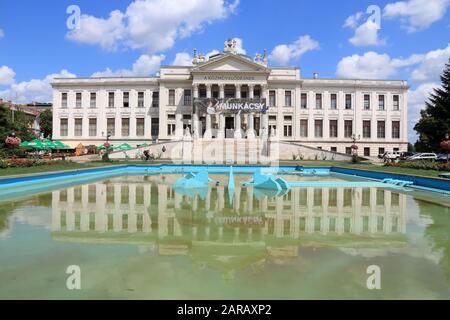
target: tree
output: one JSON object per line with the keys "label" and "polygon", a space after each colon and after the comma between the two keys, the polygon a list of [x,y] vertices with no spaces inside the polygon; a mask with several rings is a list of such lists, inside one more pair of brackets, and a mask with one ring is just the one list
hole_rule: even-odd
{"label": "tree", "polygon": [[31,122],[22,111],[14,111],[14,120],[13,122],[12,112],[10,109],[0,104],[0,156],[7,154],[11,151],[5,143],[5,139],[13,132],[17,135],[16,136],[22,139],[22,141],[28,140],[32,140],[35,136],[34,132],[30,128]]}
{"label": "tree", "polygon": [[43,133],[44,138],[48,138],[52,133],[52,118],[53,118],[51,109],[45,109],[40,115],[39,119],[40,131],[42,135]]}
{"label": "tree", "polygon": [[425,108],[421,112],[421,118],[413,129],[419,134],[419,138],[415,145],[416,151],[434,151],[441,150],[440,144],[445,137],[450,131],[450,58],[448,63],[447,63],[441,76],[442,87],[434,89],[429,98],[429,101],[425,103]]}

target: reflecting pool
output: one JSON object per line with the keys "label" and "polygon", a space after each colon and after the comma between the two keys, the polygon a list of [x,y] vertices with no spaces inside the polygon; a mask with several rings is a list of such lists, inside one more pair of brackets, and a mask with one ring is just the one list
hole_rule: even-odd
{"label": "reflecting pool", "polygon": [[[177,174],[126,175],[0,202],[0,298],[87,299],[323,299],[450,299],[450,201],[448,195],[404,189],[380,188],[295,188],[281,195],[241,186],[239,182],[249,180],[250,175],[235,174],[236,184],[231,195],[227,189],[227,175],[219,174],[209,176],[219,183],[211,183],[208,188],[191,191],[173,190],[172,185],[183,175]],[[69,290],[66,285],[69,275],[65,271],[73,264],[81,269],[81,290]],[[367,268],[374,265],[381,269],[381,290],[369,290]],[[339,181],[351,179],[345,176],[333,175],[327,177],[285,177],[290,180]]]}

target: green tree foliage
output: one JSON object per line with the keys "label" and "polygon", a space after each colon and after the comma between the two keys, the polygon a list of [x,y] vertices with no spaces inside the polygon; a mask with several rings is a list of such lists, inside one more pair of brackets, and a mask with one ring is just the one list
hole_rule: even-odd
{"label": "green tree foliage", "polygon": [[52,134],[52,110],[50,109],[46,109],[48,110],[45,110],[41,113],[39,122],[41,134],[42,133],[46,139],[47,138]]}
{"label": "green tree foliage", "polygon": [[450,58],[441,76],[442,88],[435,88],[433,93],[431,93],[429,99],[421,113],[421,118],[413,129],[419,134],[419,138],[415,145],[415,149],[418,151],[436,151],[441,150],[440,144],[445,137],[450,131]]}
{"label": "green tree foliage", "polygon": [[0,157],[4,157],[11,154],[11,153],[16,154],[16,151],[20,151],[18,150],[13,150],[5,144],[5,139],[13,132],[23,141],[27,140],[31,140],[35,138],[34,132],[30,129],[31,121],[22,111],[14,111],[14,117],[11,110],[3,105],[0,105]]}

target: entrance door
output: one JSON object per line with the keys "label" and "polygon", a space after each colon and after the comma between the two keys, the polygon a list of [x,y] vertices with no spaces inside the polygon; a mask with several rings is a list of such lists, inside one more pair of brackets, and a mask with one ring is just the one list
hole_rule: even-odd
{"label": "entrance door", "polygon": [[234,117],[225,117],[225,134],[226,138],[234,138]]}

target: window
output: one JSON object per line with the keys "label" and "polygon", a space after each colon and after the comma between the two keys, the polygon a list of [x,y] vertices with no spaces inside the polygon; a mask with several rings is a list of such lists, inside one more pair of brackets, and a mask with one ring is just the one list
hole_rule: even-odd
{"label": "window", "polygon": [[398,111],[399,109],[399,95],[393,95],[393,109],[394,111]]}
{"label": "window", "polygon": [[337,152],[337,147],[331,147],[330,151],[333,152]]}
{"label": "window", "polygon": [[129,92],[123,92],[123,106],[124,108],[128,108],[129,106]]}
{"label": "window", "polygon": [[364,156],[369,157],[370,155],[370,148],[369,147],[365,147],[364,150]]}
{"label": "window", "polygon": [[379,108],[377,109],[381,110],[385,110],[385,96],[383,95],[379,95],[378,100],[378,104]]}
{"label": "window", "polygon": [[170,136],[174,135],[175,134],[175,130],[176,126],[175,123],[169,123],[167,126],[167,135]]}
{"label": "window", "polygon": [[292,125],[290,124],[286,124],[288,125],[284,125],[284,136],[287,137],[292,137]]}
{"label": "window", "polygon": [[392,138],[395,139],[399,139],[400,137],[400,121],[392,121]]}
{"label": "window", "polygon": [[352,132],[353,128],[352,120],[345,120],[344,123],[344,135],[347,139],[348,138],[352,137],[353,131]]}
{"label": "window", "polygon": [[378,121],[377,124],[377,138],[383,138],[384,140],[385,136],[385,121]]}
{"label": "window", "polygon": [[338,120],[330,120],[329,125],[329,131],[330,137],[335,138],[339,137],[338,136]]}
{"label": "window", "polygon": [[107,135],[115,136],[115,118],[108,118],[107,121]]}
{"label": "window", "polygon": [[352,151],[351,147],[346,147],[345,149],[345,153],[349,155],[353,152]]}
{"label": "window", "polygon": [[61,96],[61,107],[63,108],[67,108],[67,98],[68,94],[66,93],[62,93]]}
{"label": "window", "polygon": [[363,138],[371,138],[371,121],[369,120],[364,120],[363,123]]}
{"label": "window", "polygon": [[75,124],[74,129],[74,136],[82,136],[82,125],[83,119],[81,118],[77,118],[75,119],[74,120]]}
{"label": "window", "polygon": [[68,136],[68,119],[66,118],[64,119],[60,119],[60,136],[64,137]]}
{"label": "window", "polygon": [[138,92],[138,108],[143,108],[144,106],[144,92]]}
{"label": "window", "polygon": [[320,138],[323,137],[323,120],[315,120],[315,128],[314,126],[315,132],[315,136],[316,138]]}
{"label": "window", "polygon": [[364,97],[364,110],[370,110],[370,96],[369,94],[365,94]]}
{"label": "window", "polygon": [[345,97],[345,109],[352,109],[352,95],[350,94],[346,94]]}
{"label": "window", "polygon": [[379,152],[378,150],[379,155],[381,155],[385,153],[385,148],[379,148]]}
{"label": "window", "polygon": [[255,88],[254,91],[254,99],[259,100],[261,97],[261,90],[259,88]]}
{"label": "window", "polygon": [[110,108],[114,108],[115,104],[115,93],[113,92],[109,92],[108,95],[108,107]]}
{"label": "window", "polygon": [[124,137],[129,136],[130,132],[130,119],[128,118],[122,118],[121,121],[122,126],[121,127],[121,135]]}
{"label": "window", "polygon": [[145,134],[145,119],[143,118],[136,118],[136,136],[144,136]]}
{"label": "window", "polygon": [[284,136],[287,137],[292,137],[292,116],[284,116]]}
{"label": "window", "polygon": [[89,121],[89,136],[92,137],[93,137],[97,136],[97,119],[95,118],[90,118]]}
{"label": "window", "polygon": [[269,107],[275,107],[276,105],[276,92],[274,90],[270,90],[269,93]]}
{"label": "window", "polygon": [[159,134],[159,118],[152,118],[151,121],[151,134],[153,137],[157,137]]}
{"label": "window", "polygon": [[292,95],[291,91],[285,91],[285,106],[287,107],[291,107],[292,105],[292,98],[291,93]]}
{"label": "window", "polygon": [[191,90],[187,89],[185,89],[184,92],[183,98],[184,106],[190,106],[192,103],[192,95]]}
{"label": "window", "polygon": [[78,92],[76,94],[76,108],[81,108],[82,106],[82,93]]}
{"label": "window", "polygon": [[158,108],[159,106],[159,93],[160,92],[156,91],[152,93],[152,107],[154,108]]}
{"label": "window", "polygon": [[301,120],[300,121],[300,136],[303,137],[308,137],[308,121],[307,119],[303,119]]}
{"label": "window", "polygon": [[330,108],[333,109],[337,109],[337,94],[331,94],[330,99]]}
{"label": "window", "polygon": [[173,106],[175,105],[175,90],[173,89],[171,89],[169,90],[168,105]]}
{"label": "window", "polygon": [[322,94],[316,94],[316,109],[322,109]]}
{"label": "window", "polygon": [[306,93],[302,93],[301,96],[301,108],[303,109],[307,109],[307,95]]}
{"label": "window", "polygon": [[96,108],[96,96],[97,96],[96,92],[91,92],[90,95],[90,108]]}

